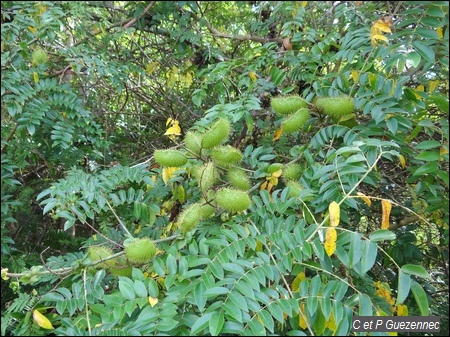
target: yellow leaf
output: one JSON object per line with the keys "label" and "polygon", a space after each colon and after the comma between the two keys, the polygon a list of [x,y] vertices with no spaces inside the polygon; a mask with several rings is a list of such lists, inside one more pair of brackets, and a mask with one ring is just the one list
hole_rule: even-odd
{"label": "yellow leaf", "polygon": [[282,129],[281,127],[279,128],[275,131],[274,136],[272,140],[272,141],[276,141],[279,140],[282,134]]}
{"label": "yellow leaf", "polygon": [[301,4],[302,7],[306,7],[306,6],[308,2],[309,1],[302,1]]}
{"label": "yellow leaf", "polygon": [[177,135],[177,136],[181,135],[181,129],[178,124],[175,124],[175,125],[168,128],[164,135]]}
{"label": "yellow leaf", "polygon": [[260,189],[261,190],[267,189],[266,188],[266,187],[268,183],[269,182],[265,181],[261,184]]}
{"label": "yellow leaf", "polygon": [[449,148],[444,146],[440,148],[440,160],[444,160],[443,156],[449,153],[448,149]]}
{"label": "yellow leaf", "polygon": [[443,39],[444,36],[442,27],[438,27],[436,30],[437,33],[440,39]]}
{"label": "yellow leaf", "polygon": [[303,301],[300,305],[299,323],[299,325],[302,329],[306,329],[308,326],[308,324],[305,309],[305,305]]}
{"label": "yellow leaf", "polygon": [[408,309],[406,305],[400,304],[397,307],[397,316],[408,316]]}
{"label": "yellow leaf", "polygon": [[372,26],[370,32],[370,36],[371,44],[375,47],[378,43],[378,41],[382,41],[386,42],[389,40],[384,36],[381,34],[386,33],[391,33],[391,31],[390,27],[392,23],[392,18],[388,17],[383,17],[376,21]]}
{"label": "yellow leaf", "polygon": [[97,241],[97,234],[93,234],[92,237],[94,241]]}
{"label": "yellow leaf", "polygon": [[299,288],[300,283],[306,278],[305,274],[303,271],[299,273],[292,282],[291,287],[292,291],[297,291]]}
{"label": "yellow leaf", "polygon": [[384,199],[381,201],[382,205],[382,223],[381,228],[384,229],[388,229],[389,227],[389,218],[392,206],[391,202],[388,200]]}
{"label": "yellow leaf", "polygon": [[9,279],[8,274],[8,268],[1,268],[1,278],[6,281],[7,280]]}
{"label": "yellow leaf", "polygon": [[256,244],[255,251],[259,252],[263,251],[263,243],[259,241],[256,241]]}
{"label": "yellow leaf", "polygon": [[166,127],[169,125],[173,124],[173,120],[170,116],[166,121]]}
{"label": "yellow leaf", "polygon": [[167,184],[168,180],[173,177],[174,177],[174,172],[178,170],[180,168],[176,167],[164,167],[162,171],[162,178],[165,184]]}
{"label": "yellow leaf", "polygon": [[154,72],[156,68],[159,64],[159,63],[155,61],[153,62],[152,62],[146,66],[146,71],[145,69],[146,74],[150,75]]}
{"label": "yellow leaf", "polygon": [[330,226],[335,227],[336,227],[339,225],[340,219],[340,208],[339,204],[334,201],[329,205],[329,212]]}
{"label": "yellow leaf", "polygon": [[279,178],[282,174],[282,169],[280,169],[278,170],[274,172],[273,172],[271,176],[274,178]]}
{"label": "yellow leaf", "polygon": [[429,84],[429,88],[428,92],[430,93],[435,91],[436,88],[440,82],[441,81],[437,81],[437,80],[435,81],[430,81]]}
{"label": "yellow leaf", "polygon": [[37,310],[34,310],[33,313],[33,319],[37,325],[43,328],[44,329],[54,329],[54,328],[48,318],[46,317],[41,313]]}
{"label": "yellow leaf", "polygon": [[382,19],[380,19],[375,22],[374,26],[377,31],[387,33],[391,33],[391,31],[389,23]]}
{"label": "yellow leaf", "polygon": [[327,227],[324,245],[324,248],[328,256],[331,256],[334,252],[336,249],[336,245],[337,233],[335,228],[329,227],[328,229]]}
{"label": "yellow leaf", "polygon": [[150,307],[154,307],[158,302],[158,299],[150,296],[148,298],[149,304],[152,306]]}
{"label": "yellow leaf", "polygon": [[357,192],[357,195],[360,196],[363,201],[370,207],[371,205],[371,199],[366,196],[362,193],[361,192]]}
{"label": "yellow leaf", "polygon": [[402,155],[401,154],[399,158],[401,166],[404,170],[406,167],[406,160],[404,156]]}
{"label": "yellow leaf", "polygon": [[357,83],[359,78],[359,74],[357,70],[352,70],[351,75],[352,78],[355,83]]}
{"label": "yellow leaf", "polygon": [[34,72],[33,75],[34,82],[37,83],[39,82],[39,76],[37,72]]}
{"label": "yellow leaf", "polygon": [[249,77],[251,78],[252,82],[255,82],[257,79],[257,75],[252,71],[249,72]]}
{"label": "yellow leaf", "polygon": [[134,234],[138,234],[142,228],[141,224],[140,226],[139,224],[135,230],[134,229]]}
{"label": "yellow leaf", "polygon": [[326,324],[326,328],[327,328],[334,332],[332,333],[336,332],[337,328],[337,327],[334,316],[333,312],[332,312]]}

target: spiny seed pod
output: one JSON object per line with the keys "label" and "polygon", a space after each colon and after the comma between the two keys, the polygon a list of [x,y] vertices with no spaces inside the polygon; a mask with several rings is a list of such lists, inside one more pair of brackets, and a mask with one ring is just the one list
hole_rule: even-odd
{"label": "spiny seed pod", "polygon": [[232,186],[245,191],[249,189],[250,187],[250,182],[249,178],[247,174],[243,169],[239,168],[230,168],[227,173],[228,180]]}
{"label": "spiny seed pod", "polygon": [[297,163],[291,163],[283,166],[283,175],[284,179],[289,180],[296,180],[301,176],[302,170],[302,166]]}
{"label": "spiny seed pod", "polygon": [[48,56],[46,52],[40,48],[39,48],[32,52],[32,59],[35,64],[40,65],[46,63],[48,59]]}
{"label": "spiny seed pod", "polygon": [[306,123],[308,121],[310,117],[310,113],[308,109],[306,108],[302,108],[293,114],[288,116],[282,121],[281,126],[283,132],[289,133],[300,130]]}
{"label": "spiny seed pod", "polygon": [[202,166],[197,174],[198,174],[198,178],[201,189],[205,192],[206,191],[214,184],[216,175],[216,170],[215,166],[213,162],[208,162],[203,165]]}
{"label": "spiny seed pod", "polygon": [[289,194],[290,197],[297,197],[303,188],[303,186],[299,183],[298,182],[293,180],[289,180],[286,184],[290,189]]}
{"label": "spiny seed pod", "polygon": [[275,112],[282,115],[291,114],[301,108],[306,108],[308,105],[306,101],[299,96],[296,96],[292,95],[294,96],[279,97],[275,97],[271,99],[271,105]]}
{"label": "spiny seed pod", "polygon": [[220,145],[228,136],[230,132],[231,128],[230,122],[227,119],[221,118],[216,122],[214,123],[210,130],[205,133],[202,138],[201,142],[202,148],[208,149],[212,148],[217,145]]}
{"label": "spiny seed pod", "polygon": [[[113,251],[109,247],[101,246],[90,246],[88,249],[88,255],[92,262],[96,262],[113,255]],[[97,264],[98,267],[107,269],[108,268],[115,265],[115,261],[113,260],[107,260],[107,261]]]}
{"label": "spiny seed pod", "polygon": [[185,136],[185,140],[184,138],[186,148],[196,154],[200,154],[202,138],[202,135],[197,132],[193,131],[188,131]]}
{"label": "spiny seed pod", "polygon": [[154,151],[154,158],[156,162],[162,166],[167,167],[178,167],[182,166],[187,163],[187,158],[183,153],[178,150],[171,149],[167,149],[163,150],[159,149]]}
{"label": "spiny seed pod", "polygon": [[144,264],[148,262],[155,256],[157,251],[156,246],[153,241],[149,238],[139,238],[141,239],[136,239],[127,244],[125,248],[125,256],[131,263],[136,264]]}
{"label": "spiny seed pod", "polygon": [[318,97],[315,102],[315,105],[317,109],[325,114],[330,116],[335,122],[339,121],[341,117],[353,113],[355,108],[353,100],[351,97],[344,95],[336,97]]}
{"label": "spiny seed pod", "polygon": [[215,207],[205,202],[200,202],[201,206],[200,208],[201,216],[202,219],[206,219],[211,217],[215,212]]}
{"label": "spiny seed pod", "polygon": [[228,167],[241,161],[243,156],[240,150],[229,145],[225,145],[227,146],[218,146],[214,147],[211,151],[211,156],[218,165],[224,167]]}
{"label": "spiny seed pod", "polygon": [[216,203],[220,206],[229,211],[234,212],[242,211],[250,207],[251,201],[249,195],[245,192],[237,189],[229,188],[222,188],[216,192]]}
{"label": "spiny seed pod", "polygon": [[184,234],[190,231],[196,227],[201,218],[202,213],[201,210],[201,204],[199,203],[195,203],[186,207],[179,215],[177,220],[180,231]]}

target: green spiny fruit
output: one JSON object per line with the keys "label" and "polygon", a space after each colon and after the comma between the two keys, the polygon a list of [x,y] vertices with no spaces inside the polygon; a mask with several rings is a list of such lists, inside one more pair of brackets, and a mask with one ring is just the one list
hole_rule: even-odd
{"label": "green spiny fruit", "polygon": [[230,168],[227,173],[228,180],[232,186],[245,191],[249,189],[250,187],[250,182],[249,178],[247,174],[243,169],[239,168]]}
{"label": "green spiny fruit", "polygon": [[224,167],[228,167],[241,161],[243,156],[240,150],[229,145],[225,145],[227,146],[218,146],[214,147],[211,151],[211,156],[218,165]]}
{"label": "green spiny fruit", "polygon": [[[101,246],[90,246],[88,249],[88,255],[92,262],[96,262],[113,255],[113,251],[109,247]],[[107,260],[107,261],[97,264],[98,267],[106,269],[115,265],[115,261],[113,260]]]}
{"label": "green spiny fruit", "polygon": [[48,55],[47,54],[43,49],[39,48],[32,52],[32,59],[35,64],[40,65],[46,63],[48,59]]}
{"label": "green spiny fruit", "polygon": [[296,96],[292,95],[294,96],[279,97],[275,97],[271,99],[271,105],[275,112],[282,115],[291,114],[298,110],[302,108],[306,108],[308,105],[306,101],[299,96]]}
{"label": "green spiny fruit", "polygon": [[195,203],[186,207],[179,215],[177,220],[180,231],[184,234],[190,231],[195,228],[200,220],[202,215],[201,208],[201,204],[199,203]]}
{"label": "green spiny fruit", "polygon": [[308,121],[310,117],[310,113],[308,109],[306,108],[302,108],[293,114],[288,116],[282,121],[281,126],[283,132],[289,133],[300,130],[306,123]]}
{"label": "green spiny fruit", "polygon": [[296,180],[299,178],[300,178],[302,171],[302,166],[297,163],[292,163],[284,165],[283,170],[283,175],[284,179],[289,180]]}
{"label": "green spiny fruit", "polygon": [[230,122],[227,119],[221,118],[216,122],[214,123],[210,130],[205,133],[202,138],[201,142],[202,148],[208,149],[212,148],[217,145],[220,145],[228,136],[230,132],[231,128]]}
{"label": "green spiny fruit", "polygon": [[250,207],[251,201],[249,195],[245,192],[237,189],[229,188],[222,188],[216,192],[216,203],[223,208],[229,211],[234,212],[242,211]]}
{"label": "green spiny fruit", "polygon": [[206,203],[206,202],[203,198],[203,200],[204,201],[200,202],[201,206],[200,208],[201,216],[202,219],[206,219],[211,217],[215,212],[215,207],[210,204]]}
{"label": "green spiny fruit", "polygon": [[303,186],[298,182],[293,180],[289,180],[286,184],[290,189],[289,194],[290,197],[297,197],[303,188]]}
{"label": "green spiny fruit", "polygon": [[150,261],[156,254],[157,248],[153,241],[149,238],[141,238],[139,239],[135,239],[128,243],[125,247],[125,256],[131,263],[136,264],[144,264]]}
{"label": "green spiny fruit", "polygon": [[202,135],[197,132],[193,131],[188,131],[185,136],[185,142],[186,148],[196,154],[200,154],[202,139]]}
{"label": "green spiny fruit", "polygon": [[214,184],[217,173],[216,170],[214,163],[211,161],[206,163],[202,166],[197,174],[198,174],[198,180],[201,188],[204,192],[206,191]]}
{"label": "green spiny fruit", "polygon": [[182,166],[187,163],[187,158],[183,153],[178,150],[171,149],[167,149],[163,150],[159,149],[154,151],[154,158],[156,162],[162,166],[167,167],[178,167]]}
{"label": "green spiny fruit", "polygon": [[325,114],[330,116],[337,123],[343,116],[352,114],[354,112],[355,108],[353,100],[351,97],[344,95],[340,96],[334,97],[318,97],[315,101],[315,105],[317,109]]}

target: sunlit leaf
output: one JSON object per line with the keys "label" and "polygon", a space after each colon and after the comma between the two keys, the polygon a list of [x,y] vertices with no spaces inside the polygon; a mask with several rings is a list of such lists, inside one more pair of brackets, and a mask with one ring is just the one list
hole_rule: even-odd
{"label": "sunlit leaf", "polygon": [[37,310],[34,310],[33,313],[33,319],[37,325],[44,329],[54,329],[54,328],[48,318],[46,317],[41,313]]}
{"label": "sunlit leaf", "polygon": [[388,200],[384,199],[381,201],[382,205],[382,221],[381,228],[384,229],[388,229],[389,227],[389,219],[392,206],[391,202]]}

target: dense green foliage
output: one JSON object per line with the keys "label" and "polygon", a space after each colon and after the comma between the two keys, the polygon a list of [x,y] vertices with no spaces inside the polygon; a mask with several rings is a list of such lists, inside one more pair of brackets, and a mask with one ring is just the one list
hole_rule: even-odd
{"label": "dense green foliage", "polygon": [[449,188],[448,62],[449,50],[448,3],[443,1],[415,2],[333,2],[281,1],[212,2],[174,1],[126,2],[2,1],[1,64],[2,129],[1,162],[2,335],[349,335],[353,315],[440,315],[442,335],[448,334],[448,260]]}

